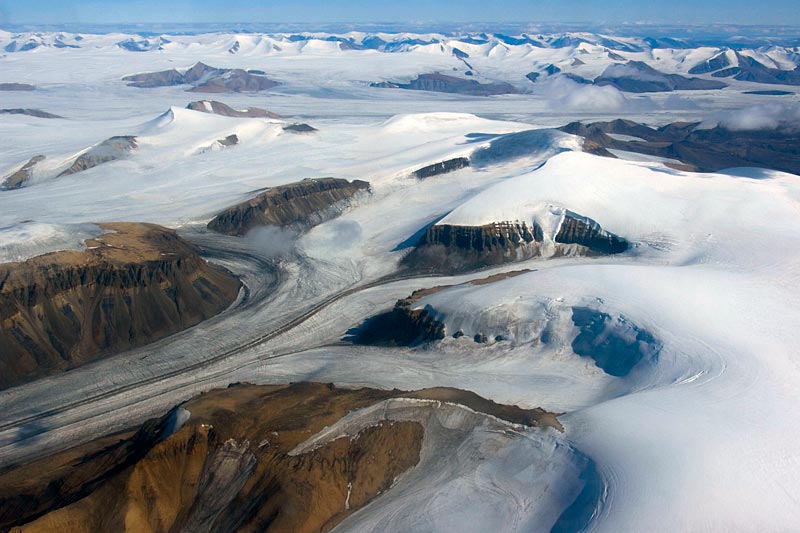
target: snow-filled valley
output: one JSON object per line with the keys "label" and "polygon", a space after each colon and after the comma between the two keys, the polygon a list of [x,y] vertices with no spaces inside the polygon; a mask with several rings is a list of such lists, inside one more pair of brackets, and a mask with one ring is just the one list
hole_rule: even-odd
{"label": "snow-filled valley", "polygon": [[[349,414],[344,421],[364,428],[378,420],[422,420],[426,433],[418,466],[398,478],[389,490],[339,523],[337,531],[792,531],[800,522],[800,430],[795,422],[800,416],[800,177],[763,166],[694,173],[680,159],[615,150],[600,154],[589,140],[555,129],[574,121],[629,120],[657,126],[686,121],[733,131],[788,131],[797,144],[798,85],[763,80],[800,69],[798,46],[724,47],[582,33],[518,36],[414,34],[231,34],[169,35],[0,33],[0,83],[31,84],[32,90],[2,90],[0,109],[39,109],[62,118],[43,118],[22,113],[0,113],[0,181],[16,175],[23,185],[0,189],[0,266],[63,250],[83,250],[108,230],[96,224],[126,220],[164,225],[198,246],[204,259],[237,275],[245,285],[230,308],[200,324],[146,345],[0,391],[0,467],[28,461],[137,424],[203,392],[238,382],[269,384],[311,381],[385,389],[460,388],[500,403],[555,412],[564,429],[522,427],[452,404],[423,416],[399,402]],[[215,234],[205,226],[217,213],[273,187],[323,177],[369,181],[369,191],[352,196],[338,215],[310,228],[259,228],[242,237]],[[423,237],[434,232],[522,223],[541,232],[529,239],[536,252],[466,270],[416,270],[404,263]],[[350,342],[349,337],[418,289],[430,289],[408,305],[443,328],[440,338],[407,346]],[[219,69],[248,69],[280,83],[264,91],[205,92],[187,83],[133,88],[122,77],[174,69],[183,77],[198,61]],[[642,83],[663,75],[724,82],[725,88],[637,92],[593,81],[640,61],[659,72],[628,77]],[[405,84],[432,72],[512,88],[505,94],[480,95],[373,86],[382,83]],[[626,245],[621,253],[599,253],[563,236],[568,221]],[[758,61],[762,78],[717,77],[693,67],[719,57],[731,68]],[[225,116],[186,108],[188,103],[217,100],[237,110],[258,107],[276,116]],[[468,161],[447,172],[417,178],[419,170],[449,161]],[[357,430],[337,425],[327,429],[330,440]],[[617,141],[644,142],[639,137],[614,134]]]}

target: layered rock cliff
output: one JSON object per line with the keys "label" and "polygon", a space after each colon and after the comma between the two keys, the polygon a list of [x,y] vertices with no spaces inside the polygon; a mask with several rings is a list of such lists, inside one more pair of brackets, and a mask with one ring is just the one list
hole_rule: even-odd
{"label": "layered rock cliff", "polygon": [[402,261],[406,266],[426,270],[435,270],[459,272],[501,263],[522,260],[540,255],[540,249],[543,238],[542,230],[538,225],[515,222],[505,222],[478,226],[462,226],[443,224],[437,224],[428,228],[415,250]]}
{"label": "layered rock cliff", "polygon": [[418,179],[422,179],[434,176],[451,172],[470,166],[470,160],[465,157],[459,157],[439,162],[420,168],[412,173],[413,176]]}
{"label": "layered rock cliff", "polygon": [[403,264],[412,269],[442,272],[461,272],[509,262],[519,261],[535,257],[586,256],[622,253],[629,247],[627,240],[604,230],[597,222],[564,209],[562,214],[557,216],[561,218],[554,235],[545,235],[541,226],[534,222],[529,225],[524,222],[500,222],[479,226],[463,226],[444,224],[436,224],[428,228],[415,249],[403,259]]}
{"label": "layered rock cliff", "polygon": [[[603,230],[598,223],[588,218],[567,212],[554,239],[556,243],[568,245],[573,244],[577,245],[584,249],[579,255],[608,254],[615,254],[624,252],[630,246],[625,239]],[[556,254],[561,251],[557,248]]]}
{"label": "layered rock cliff", "polygon": [[217,232],[230,235],[243,235],[253,227],[266,225],[311,227],[338,214],[338,209],[359,192],[369,189],[369,183],[358,180],[349,181],[336,178],[309,179],[271,188],[254,198],[226,209],[214,217],[208,224],[208,228]]}
{"label": "layered rock cliff", "polygon": [[210,265],[198,255],[196,249],[171,230],[150,224],[114,223],[101,226],[110,231],[95,240],[89,240],[85,251],[64,251],[39,256],[20,263],[0,264],[0,387],[4,388],[85,363],[103,356],[146,344],[192,326],[222,311],[235,300],[241,283],[228,272]]}

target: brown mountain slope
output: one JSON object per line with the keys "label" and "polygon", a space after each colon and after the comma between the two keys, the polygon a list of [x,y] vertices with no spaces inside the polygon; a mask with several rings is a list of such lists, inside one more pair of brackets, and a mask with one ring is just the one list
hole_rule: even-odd
{"label": "brown mountain slope", "polygon": [[424,430],[420,422],[383,420],[365,425],[347,438],[333,438],[308,447],[313,436],[339,422],[346,414],[394,398],[410,398],[459,403],[525,425],[558,422],[544,411],[500,405],[458,389],[438,388],[411,392],[365,389],[349,390],[315,382],[274,386],[237,385],[203,394],[181,406],[189,420],[173,434],[161,437],[176,418],[177,409],[161,419],[148,421],[138,432],[108,437],[25,465],[0,471],[0,531],[123,531],[150,532],[183,531],[326,531],[391,487],[396,477],[419,463]]}
{"label": "brown mountain slope", "polygon": [[307,179],[297,182],[271,188],[251,199],[231,207],[216,215],[208,224],[208,228],[214,231],[230,235],[243,235],[253,227],[266,225],[285,226],[297,225],[311,227],[337,214],[336,206],[346,202],[360,191],[369,189],[369,183],[358,180],[349,181],[336,178],[322,178],[318,179]]}
{"label": "brown mountain slope", "polygon": [[228,272],[214,267],[198,256],[194,247],[177,236],[173,230],[149,224],[115,223],[101,225],[111,231],[94,240],[88,240],[86,251],[64,251],[39,256],[20,263],[0,264],[0,389],[51,373],[71,368],[106,355],[149,343],[194,325],[224,310],[237,297],[240,282]]}

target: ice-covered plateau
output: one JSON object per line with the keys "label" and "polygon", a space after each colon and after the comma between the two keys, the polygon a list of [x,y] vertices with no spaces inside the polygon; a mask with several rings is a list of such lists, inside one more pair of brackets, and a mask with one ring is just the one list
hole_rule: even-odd
{"label": "ice-covered plateau", "polygon": [[[0,31],[2,96],[0,170],[0,364],[0,529],[43,530],[233,530],[240,528],[358,531],[791,531],[800,523],[798,450],[800,301],[800,177],[784,172],[798,168],[798,44],[622,37],[583,32],[550,34],[230,33],[155,36]],[[365,331],[393,312],[405,320],[400,341],[363,342]],[[148,233],[146,250],[124,235]],[[197,92],[215,92],[214,100],[198,100]]]}

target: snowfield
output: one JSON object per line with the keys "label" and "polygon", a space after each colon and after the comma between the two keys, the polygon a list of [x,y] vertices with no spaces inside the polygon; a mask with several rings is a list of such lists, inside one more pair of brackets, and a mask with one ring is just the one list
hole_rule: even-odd
{"label": "snowfield", "polygon": [[[241,276],[249,291],[247,300],[195,327],[150,345],[0,393],[0,465],[30,459],[140,422],[206,390],[239,381],[278,383],[306,380],[402,389],[444,386],[468,389],[495,401],[557,411],[566,430],[520,428],[456,405],[415,415],[427,427],[420,463],[380,497],[339,524],[337,531],[714,531],[791,531],[800,523],[800,360],[800,177],[766,169],[739,168],[704,174],[679,171],[662,159],[621,152],[617,160],[582,153],[583,139],[551,129],[572,121],[623,117],[659,124],[681,120],[723,122],[737,111],[759,114],[774,96],[743,94],[745,90],[789,87],[733,81],[723,90],[641,95],[563,81],[529,82],[524,75],[553,65],[591,79],[622,58],[645,62],[664,72],[686,75],[692,66],[722,53],[737,61],[724,47],[648,48],[641,39],[577,33],[479,40],[438,34],[215,34],[146,37],[123,34],[90,35],[0,32],[0,82],[32,83],[36,91],[0,93],[3,108],[35,108],[65,116],[64,120],[0,114],[0,180],[41,154],[27,187],[0,192],[0,262],[18,261],[55,250],[76,249],[104,231],[94,223],[122,220],[160,223],[201,245],[207,257]],[[538,224],[551,243],[567,212],[588,218],[632,244],[623,254],[602,257],[534,259],[459,276],[405,275],[398,265],[430,224],[474,226],[511,221]],[[204,225],[219,211],[268,187],[325,176],[370,181],[371,192],[357,197],[342,215],[301,234],[287,231],[237,238],[209,234]],[[406,348],[356,346],[342,341],[348,332],[417,289],[448,285],[414,302],[445,325],[445,340]],[[188,67],[199,61],[216,67],[261,69],[282,85],[257,94],[197,94],[182,86],[136,89],[120,81],[127,74]],[[369,87],[369,82],[406,82],[427,71],[463,76],[467,62],[478,82],[512,82],[520,94],[482,97]],[[74,174],[59,176],[78,156],[112,136],[135,136],[137,146],[120,158]],[[378,420],[404,420],[410,409],[397,400],[374,411],[355,412],[308,444],[349,434]],[[639,354],[634,365],[615,374],[606,372],[580,339],[591,333],[594,350],[611,338]],[[238,109],[256,106],[281,114],[281,119],[227,117],[185,109],[187,102],[216,99]],[[794,69],[800,62],[796,47],[774,46],[740,51],[775,68]],[[466,156],[471,166],[420,180],[411,175],[421,167]],[[800,96],[781,97],[778,115],[794,117]],[[484,284],[471,281],[523,268],[526,273]],[[283,129],[292,123],[308,123],[319,131],[297,135]],[[578,317],[585,312],[603,327],[592,333]],[[224,147],[217,141],[236,134],[239,144]],[[384,40],[381,50],[366,46],[374,36]]]}

